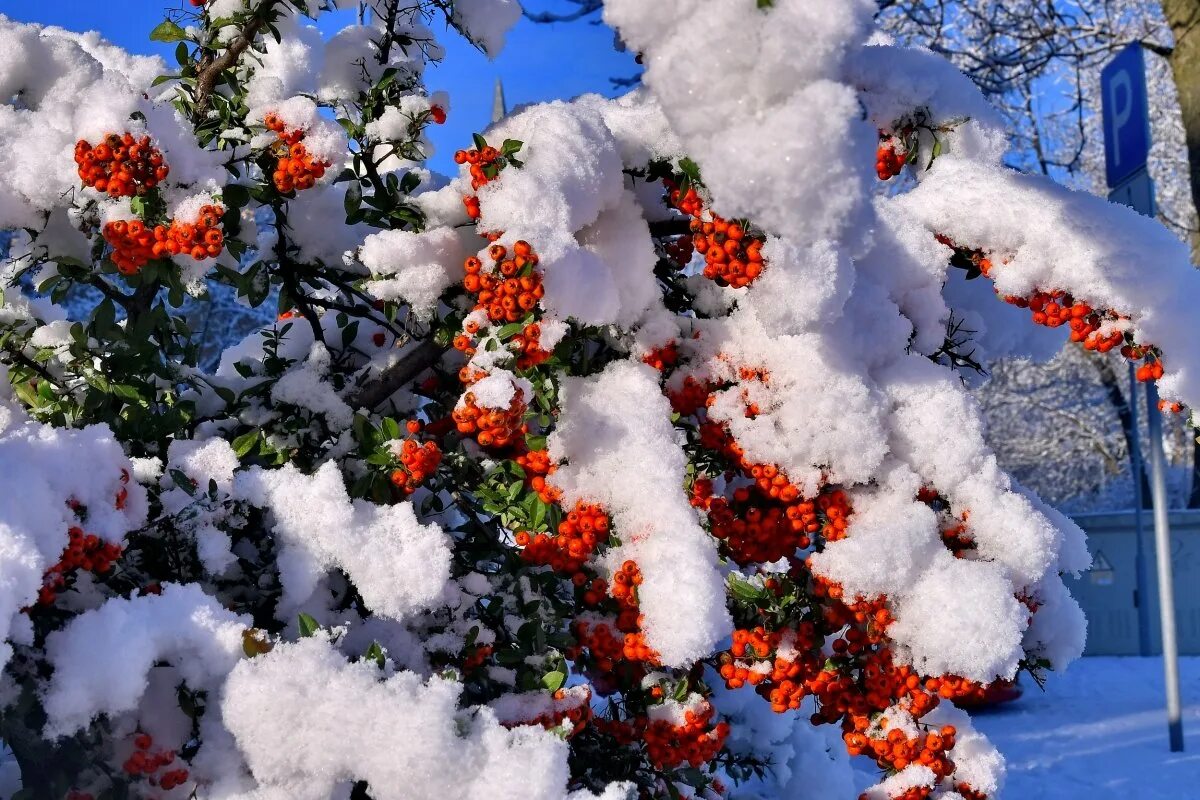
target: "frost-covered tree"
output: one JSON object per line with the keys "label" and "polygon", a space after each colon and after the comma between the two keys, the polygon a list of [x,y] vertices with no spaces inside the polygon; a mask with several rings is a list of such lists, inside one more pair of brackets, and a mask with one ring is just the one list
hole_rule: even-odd
{"label": "frost-covered tree", "polygon": [[[1173,403],[1200,400],[1200,362],[1189,350],[1200,283],[1184,245],[1152,220],[1003,166],[1005,124],[968,79],[931,52],[872,43],[876,5],[868,0],[609,0],[603,13],[647,65],[643,87],[614,101],[594,96],[529,107],[465,142],[452,177],[429,172],[426,130],[452,112],[449,99],[425,90],[423,68],[443,53],[432,29],[446,23],[492,54],[522,12],[513,0],[374,0],[362,22],[325,38],[312,21],[327,9],[295,0],[209,0],[155,28],[157,39],[177,42],[176,68],[125,54],[94,36],[1,21],[0,227],[20,230],[0,307],[0,360],[7,378],[0,406],[0,629],[3,633],[0,735],[19,761],[25,797],[378,798],[979,798],[999,795],[1004,761],[951,702],[976,697],[991,681],[1063,667],[1081,653],[1085,622],[1060,577],[1089,565],[1081,531],[1000,470],[959,372],[974,360],[954,333],[959,309],[981,321],[973,346],[995,354],[1023,351],[1028,327],[1063,328],[1083,349],[1124,354]],[[204,365],[190,320],[222,289],[252,307],[274,301],[279,318]],[[86,288],[95,304],[68,318],[62,303]],[[911,179],[889,197],[873,188],[903,172]],[[862,786],[851,757],[876,774]]]}

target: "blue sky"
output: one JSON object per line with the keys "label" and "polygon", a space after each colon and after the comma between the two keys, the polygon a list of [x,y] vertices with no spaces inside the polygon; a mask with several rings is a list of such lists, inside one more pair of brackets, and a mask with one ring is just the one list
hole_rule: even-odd
{"label": "blue sky", "polygon": [[[609,78],[631,76],[637,71],[631,55],[614,50],[612,29],[585,21],[541,26],[524,20],[511,32],[506,48],[499,58],[492,62],[449,30],[441,38],[447,49],[446,59],[426,73],[430,90],[445,89],[451,94],[452,112],[446,125],[431,130],[438,151],[432,165],[445,172],[453,166],[450,157],[455,149],[469,144],[471,133],[485,128],[490,119],[495,78],[502,78],[509,105],[572,97],[586,92],[615,93]],[[74,30],[98,30],[104,37],[130,51],[143,54],[158,53],[169,59],[171,50],[148,40],[148,32],[163,18],[166,10],[188,6],[185,0],[122,0],[118,3],[105,3],[92,0],[0,0],[0,12],[16,20],[55,25]],[[572,4],[559,0],[525,0],[531,10],[570,10]],[[351,12],[336,12],[321,23],[332,31],[352,21]]]}

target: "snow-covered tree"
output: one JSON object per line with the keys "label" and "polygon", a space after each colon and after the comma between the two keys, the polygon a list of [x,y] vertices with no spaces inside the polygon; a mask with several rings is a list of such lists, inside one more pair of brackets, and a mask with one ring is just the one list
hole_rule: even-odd
{"label": "snow-covered tree", "polygon": [[[1015,3],[1004,0],[984,4],[946,0],[882,0],[878,20],[880,27],[903,43],[926,46],[947,57],[969,76],[1008,121],[1011,146],[1005,161],[1016,168],[1048,175],[1071,186],[1106,194],[1099,76],[1103,67],[1121,49],[1136,41],[1146,49],[1153,144],[1149,167],[1155,181],[1159,220],[1189,242],[1197,233],[1187,139],[1176,82],[1179,72],[1171,27],[1158,0]],[[1024,474],[1028,455],[1049,438],[1059,439],[1061,447],[1047,454],[1046,469],[1029,479],[1038,490],[1081,506],[1106,500],[1116,488],[1118,503],[1132,503],[1131,480],[1112,482],[1117,476],[1131,477],[1127,456],[1134,440],[1125,379],[1108,359],[1066,356],[1047,363],[1023,361],[989,366],[989,380],[978,389],[988,422],[988,439],[1005,467]],[[1200,504],[1200,465],[1181,419],[1169,419],[1168,459],[1183,472],[1193,471],[1189,505]],[[1072,398],[1089,394],[1110,397],[1111,402],[1072,407]],[[1032,413],[1023,413],[1009,400],[1029,391]],[[1075,396],[1062,395],[1058,387],[1069,384],[1079,389]],[[1100,437],[1110,439],[1102,452],[1093,448]],[[1190,496],[1185,485],[1180,499]],[[1081,363],[1095,369],[1077,369]]]}
{"label": "snow-covered tree", "polygon": [[[428,171],[426,129],[451,113],[450,99],[424,88],[423,68],[443,52],[432,29],[443,22],[493,54],[522,12],[515,0],[374,0],[363,22],[325,38],[312,21],[329,9],[297,0],[211,0],[160,24],[153,36],[177,44],[176,67],[125,54],[94,36],[2,21],[0,227],[20,230],[0,309],[0,460],[7,490],[0,506],[0,628],[3,632],[0,737],[18,758],[26,797],[420,798],[979,798],[999,795],[1004,761],[950,701],[973,698],[995,680],[1064,667],[1082,651],[1085,622],[1060,577],[1089,565],[1081,531],[1000,470],[959,372],[973,361],[954,332],[960,309],[979,321],[971,347],[994,354],[1026,351],[1030,326],[1063,327],[1083,349],[1124,354],[1173,403],[1200,401],[1200,360],[1190,350],[1200,279],[1176,237],[1126,209],[1005,168],[1006,126],[967,77],[930,52],[872,43],[876,5],[868,0],[608,0],[604,17],[645,62],[644,86],[615,101],[593,96],[529,107],[465,142],[449,178]],[[190,322],[221,288],[253,307],[276,301],[279,318],[204,365]],[[62,303],[85,287],[97,302],[72,319]],[[873,190],[902,172],[912,181],[889,197]],[[872,786],[858,783],[851,756],[876,771]]]}

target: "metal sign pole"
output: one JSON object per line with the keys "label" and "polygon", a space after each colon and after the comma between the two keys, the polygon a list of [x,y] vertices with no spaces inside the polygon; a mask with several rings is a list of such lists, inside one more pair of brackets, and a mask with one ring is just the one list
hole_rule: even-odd
{"label": "metal sign pole", "polygon": [[[1106,175],[1112,201],[1122,203],[1147,216],[1156,217],[1154,187],[1147,168],[1151,140],[1148,93],[1146,89],[1144,52],[1140,44],[1134,43],[1120,52],[1101,72],[1102,114],[1105,137]],[[1157,388],[1152,381],[1146,387],[1151,477],[1159,603],[1170,748],[1173,753],[1184,749],[1182,728],[1174,597],[1161,413],[1158,408]],[[1140,501],[1138,513],[1139,563],[1141,559]],[[1134,496],[1140,495],[1140,475],[1134,475],[1139,484]],[[1139,622],[1143,619],[1139,595]]]}
{"label": "metal sign pole", "polygon": [[1132,434],[1130,459],[1134,493],[1134,510],[1136,545],[1135,567],[1136,573],[1136,595],[1135,599],[1138,620],[1139,652],[1142,656],[1152,656],[1149,577],[1147,570],[1144,523],[1143,518],[1144,498],[1142,487],[1144,468],[1142,455],[1138,404],[1139,384],[1136,378],[1136,369],[1131,362],[1129,368],[1129,400]]}
{"label": "metal sign pole", "polygon": [[1150,439],[1151,485],[1154,509],[1155,542],[1163,652],[1165,688],[1167,699],[1168,727],[1171,752],[1181,752],[1184,748],[1181,714],[1181,707],[1171,549],[1162,429],[1162,416],[1157,407],[1158,395],[1154,381],[1146,384],[1148,412],[1148,431]]}

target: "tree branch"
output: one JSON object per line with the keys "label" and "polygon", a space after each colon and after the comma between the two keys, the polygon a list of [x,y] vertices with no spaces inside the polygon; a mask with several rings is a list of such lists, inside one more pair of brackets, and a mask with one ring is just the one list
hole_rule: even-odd
{"label": "tree branch", "polygon": [[397,362],[383,371],[377,378],[363,385],[348,401],[352,408],[373,409],[412,380],[423,371],[437,363],[444,349],[431,339],[424,339]]}
{"label": "tree branch", "polygon": [[197,121],[203,118],[218,80],[223,72],[235,66],[239,58],[252,44],[266,21],[266,14],[279,0],[264,0],[238,34],[234,41],[219,55],[208,53],[200,61],[192,120]]}

